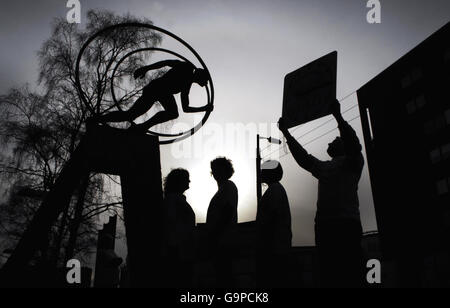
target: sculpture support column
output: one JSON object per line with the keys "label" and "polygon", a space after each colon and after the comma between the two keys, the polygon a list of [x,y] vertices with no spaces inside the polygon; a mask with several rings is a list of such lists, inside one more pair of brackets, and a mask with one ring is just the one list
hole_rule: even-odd
{"label": "sculpture support column", "polygon": [[103,126],[90,126],[72,157],[66,164],[55,183],[53,189],[47,194],[29,227],[25,232],[15,250],[2,269],[2,275],[5,280],[15,277],[18,281],[22,280],[17,275],[25,269],[39,246],[40,241],[48,235],[52,225],[57,219],[62,209],[69,204],[73,193],[83,176],[90,172],[118,175],[121,177],[122,192],[129,261],[131,285],[135,287],[156,287],[161,285],[160,255],[162,250],[164,231],[162,186],[159,142],[157,137],[141,134],[130,133],[129,131]]}
{"label": "sculpture support column", "polygon": [[164,232],[163,219],[163,205],[160,157],[158,138],[151,137],[155,140],[141,145],[139,151],[131,151],[136,155],[133,159],[128,161],[130,164],[127,169],[121,172],[121,183],[128,252],[128,262],[131,286],[134,287],[156,287],[161,286],[162,281],[161,264],[161,256]]}

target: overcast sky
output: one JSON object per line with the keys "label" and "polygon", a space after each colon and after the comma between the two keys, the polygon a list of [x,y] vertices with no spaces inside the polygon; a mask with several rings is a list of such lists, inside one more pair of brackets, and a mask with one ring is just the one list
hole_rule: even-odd
{"label": "overcast sky", "polygon": [[[210,70],[216,90],[215,109],[208,122],[197,135],[182,143],[162,148],[163,176],[174,167],[186,167],[191,173],[191,189],[187,192],[188,200],[196,212],[197,222],[204,222],[208,203],[217,188],[209,172],[209,160],[220,155],[229,156],[235,164],[236,173],[232,179],[238,185],[240,199],[239,208],[240,222],[255,219],[255,171],[254,167],[256,126],[262,134],[278,134],[277,130],[268,131],[267,127],[276,122],[281,114],[283,79],[286,74],[334,50],[338,51],[337,97],[342,98],[355,91],[447,22],[450,18],[450,4],[449,0],[425,1],[381,1],[381,24],[368,24],[366,20],[366,0],[331,1],[320,0],[274,1],[168,0],[160,1],[142,0],[120,1],[81,0],[83,22],[87,10],[93,8],[109,9],[119,14],[127,13],[151,19],[155,25],[165,28],[181,37],[197,50]],[[34,85],[37,75],[37,51],[50,34],[50,23],[54,17],[65,17],[67,10],[65,0],[22,1],[1,1],[0,20],[0,92],[5,92],[8,88],[28,82]],[[293,220],[294,245],[310,245],[314,243],[313,223],[318,181],[297,166],[289,154],[280,159],[286,174],[283,181],[289,197]],[[365,167],[359,190],[361,214],[364,230],[376,230],[376,224],[367,168]],[[307,145],[307,150],[321,159],[327,159],[326,146],[337,134],[336,130]],[[301,139],[303,144],[329,131],[337,125],[333,121]],[[296,130],[293,135],[299,136],[322,123],[326,118],[308,124]],[[354,93],[342,102],[344,110],[357,104]],[[358,109],[354,108],[343,116],[351,120],[358,116]],[[357,118],[350,123],[360,135],[360,122]],[[280,152],[274,147],[263,151],[263,157],[274,150],[274,159]],[[236,131],[243,131],[243,125],[246,133],[238,137],[233,137]],[[187,151],[191,154],[178,157]],[[262,148],[268,145],[262,141]]]}

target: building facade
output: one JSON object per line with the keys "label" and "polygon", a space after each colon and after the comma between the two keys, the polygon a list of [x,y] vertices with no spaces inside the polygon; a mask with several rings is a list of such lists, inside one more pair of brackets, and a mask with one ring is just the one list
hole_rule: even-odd
{"label": "building facade", "polygon": [[384,257],[397,261],[399,284],[421,285],[423,281],[423,273],[428,259],[448,252],[450,231],[450,68],[450,23],[448,23],[358,90],[359,106],[380,238]]}

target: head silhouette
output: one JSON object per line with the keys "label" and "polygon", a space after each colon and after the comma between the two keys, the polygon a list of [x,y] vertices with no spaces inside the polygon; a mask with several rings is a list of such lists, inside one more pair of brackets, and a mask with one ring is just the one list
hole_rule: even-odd
{"label": "head silhouette", "polygon": [[205,70],[200,68],[197,68],[194,70],[193,81],[203,87],[206,86],[207,83],[209,78],[208,74]]}
{"label": "head silhouette", "polygon": [[169,193],[179,193],[181,194],[189,188],[190,179],[189,178],[189,172],[186,170],[181,168],[177,168],[170,171],[170,172],[166,177],[164,180],[164,192],[166,196]]}
{"label": "head silhouette", "polygon": [[214,178],[217,182],[222,182],[228,180],[234,173],[234,169],[231,160],[230,160],[225,157],[219,157],[210,162],[211,168],[211,172]]}
{"label": "head silhouette", "polygon": [[283,174],[283,170],[281,165],[278,161],[274,160],[269,160],[264,162],[261,166],[261,181],[264,183],[270,184],[278,182],[282,179]]}
{"label": "head silhouette", "polygon": [[336,137],[332,142],[328,144],[328,147],[327,152],[332,158],[345,155],[344,146],[344,145],[341,138],[340,137]]}

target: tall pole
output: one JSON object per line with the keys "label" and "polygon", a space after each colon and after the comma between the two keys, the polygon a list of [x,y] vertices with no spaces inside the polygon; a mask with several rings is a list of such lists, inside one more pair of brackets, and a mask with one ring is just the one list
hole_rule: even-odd
{"label": "tall pole", "polygon": [[259,210],[259,203],[262,195],[261,180],[261,165],[260,146],[260,136],[261,135],[257,134],[256,139],[256,182],[257,202],[257,210]]}

